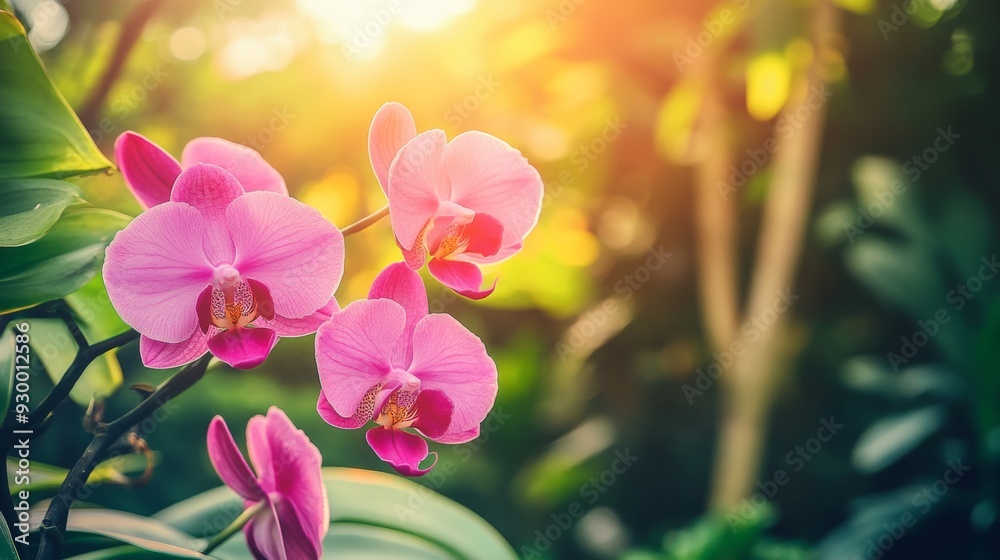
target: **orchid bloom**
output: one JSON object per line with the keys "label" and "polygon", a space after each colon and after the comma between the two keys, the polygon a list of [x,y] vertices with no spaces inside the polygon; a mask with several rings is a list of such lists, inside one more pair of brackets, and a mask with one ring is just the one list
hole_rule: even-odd
{"label": "orchid bloom", "polygon": [[464,132],[448,142],[442,130],[431,130],[418,134],[411,114],[402,104],[388,102],[378,110],[373,119],[369,133],[369,150],[372,167],[389,202],[390,218],[397,242],[410,268],[420,269],[430,256],[428,271],[446,286],[471,299],[480,299],[489,295],[496,286],[480,290],[483,278],[479,265],[499,262],[518,252],[524,239],[538,222],[544,186],[538,173],[518,151],[502,140],[480,131]]}
{"label": "orchid bloom", "polygon": [[180,163],[159,146],[143,136],[132,131],[126,131],[116,139],[114,150],[117,163],[127,186],[144,210],[170,200],[173,185],[180,173],[198,163],[207,163],[219,166],[233,174],[247,192],[256,191],[269,191],[288,196],[288,192],[284,181],[280,174],[261,157],[259,153],[251,148],[219,138],[203,137],[192,140],[184,147]]}
{"label": "orchid bloom", "polygon": [[245,508],[259,504],[260,510],[243,528],[250,551],[257,560],[313,560],[322,557],[322,541],[329,528],[329,507],[322,475],[322,455],[303,432],[295,427],[282,410],[272,406],[265,416],[256,415],[248,422],[246,432],[248,452],[254,469],[250,468],[238,447],[225,421],[216,415],[210,423],[207,439],[210,460],[222,481],[243,499]]}
{"label": "orchid bloom", "polygon": [[314,209],[283,194],[266,191],[247,192],[234,175],[219,166],[196,163],[176,177],[168,200],[146,210],[115,236],[107,249],[103,275],[111,302],[123,320],[141,334],[140,353],[146,367],[169,368],[191,362],[208,351],[233,367],[249,369],[262,363],[281,336],[301,336],[314,332],[338,307],[332,296],[343,274],[344,244],[342,233]]}
{"label": "orchid bloom", "polygon": [[371,421],[377,425],[367,432],[366,439],[377,455],[402,475],[421,476],[433,467],[420,468],[420,463],[430,455],[425,437],[440,443],[458,444],[469,441],[479,436],[479,426],[493,406],[497,392],[497,369],[480,339],[448,314],[429,314],[426,294],[420,276],[403,263],[396,263],[383,270],[373,283],[368,299],[353,302],[318,329],[316,340],[316,356],[322,389],[318,403],[318,413],[335,428],[358,429]]}

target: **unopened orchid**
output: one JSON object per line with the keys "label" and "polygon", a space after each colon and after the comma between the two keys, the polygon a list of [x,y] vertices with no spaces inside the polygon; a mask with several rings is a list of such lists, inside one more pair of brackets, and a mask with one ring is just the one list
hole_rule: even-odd
{"label": "unopened orchid", "polygon": [[253,149],[220,138],[202,137],[190,141],[183,150],[180,163],[160,147],[145,137],[132,131],[126,131],[117,138],[115,144],[115,157],[127,186],[144,209],[170,200],[173,184],[182,171],[198,163],[209,163],[223,168],[235,176],[246,192],[257,191],[269,191],[287,196],[288,192],[282,176]]}
{"label": "unopened orchid", "polygon": [[315,331],[338,307],[332,296],[343,274],[344,244],[342,234],[316,210],[283,194],[262,190],[248,192],[232,173],[214,165],[197,163],[180,173],[171,187],[169,201],[157,204],[141,214],[116,236],[107,249],[103,273],[110,300],[124,321],[141,334],[140,353],[145,366],[165,369],[193,361],[208,351],[235,368],[252,368],[262,363],[281,336],[301,336]]}
{"label": "unopened orchid", "polygon": [[428,314],[427,298],[420,276],[401,262],[386,268],[374,281],[368,299],[351,303],[319,328],[316,339],[316,355],[322,391],[319,397],[318,412],[330,425],[353,430],[373,421],[376,425],[367,432],[367,441],[378,456],[402,475],[419,476],[427,473],[434,464],[421,469],[420,465],[430,454],[424,437],[440,443],[463,443],[478,437],[479,427],[493,405],[497,392],[497,371],[481,340],[448,314]]}
{"label": "unopened orchid", "polygon": [[430,254],[428,269],[434,277],[460,294],[473,299],[480,299],[489,295],[496,286],[481,290],[483,278],[479,265],[498,262],[518,252],[524,239],[536,224],[540,213],[543,185],[538,173],[518,151],[502,140],[480,131],[464,132],[448,142],[442,130],[431,130],[417,134],[413,118],[405,107],[397,103],[386,103],[374,115],[369,134],[369,151],[373,169],[388,200],[392,227],[407,264],[414,269],[421,268]]}
{"label": "unopened orchid", "polygon": [[243,528],[250,551],[257,560],[314,560],[322,557],[322,541],[329,528],[329,507],[322,475],[322,455],[304,433],[296,428],[284,412],[272,406],[265,415],[252,417],[246,427],[247,446],[253,470],[242,455],[225,421],[218,415],[210,423],[207,440],[210,460],[223,482],[243,499],[245,508],[260,508]]}

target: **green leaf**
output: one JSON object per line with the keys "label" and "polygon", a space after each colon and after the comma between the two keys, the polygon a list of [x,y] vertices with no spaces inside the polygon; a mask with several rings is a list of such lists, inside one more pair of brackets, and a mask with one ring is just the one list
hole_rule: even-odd
{"label": "green leaf", "polygon": [[78,508],[71,511],[67,525],[67,533],[83,533],[99,535],[138,547],[146,551],[162,553],[176,557],[206,559],[198,551],[204,548],[206,542],[191,537],[158,520],[118,511],[101,509]]}
{"label": "green leaf", "polygon": [[0,178],[49,177],[59,178],[107,171],[113,167],[96,146],[88,133],[46,74],[39,59],[29,44],[24,28],[10,11],[0,11],[0,74],[3,78],[0,82],[0,156]]}
{"label": "green leaf", "polygon": [[[373,539],[367,545],[347,546],[363,536],[357,533],[347,541],[337,540],[351,527],[380,528],[368,535],[385,535],[387,531],[396,536],[396,543],[411,543],[414,538],[424,542],[421,555],[399,557],[459,559],[487,558],[501,560],[518,558],[516,553],[497,531],[473,512],[417,483],[384,473],[343,468],[325,468],[324,477],[330,503],[331,519],[331,533],[324,557],[343,559],[382,558],[389,557],[377,552],[389,545],[381,539]],[[241,500],[227,488],[221,486],[163,510],[154,516],[180,530],[206,538],[220,531],[242,511]],[[234,544],[228,542],[221,550],[230,551]]]}
{"label": "green leaf", "polygon": [[[59,319],[36,319],[31,321],[32,338],[31,347],[35,356],[44,366],[53,383],[57,383],[75,359],[77,347],[65,323]],[[105,398],[114,393],[123,383],[123,373],[116,356],[116,351],[112,350],[99,357],[89,364],[70,392],[71,399],[82,406],[88,405],[93,398]],[[91,336],[85,326],[79,325],[89,341],[96,342],[99,338]]]}
{"label": "green leaf", "polygon": [[893,464],[915,448],[943,426],[947,417],[944,405],[933,405],[927,407],[880,419],[869,426],[860,436],[852,453],[852,464],[860,471],[866,474],[875,473]]}
{"label": "green leaf", "polygon": [[6,523],[0,520],[0,553],[0,557],[12,560],[18,560],[19,558],[12,536]]}
{"label": "green leaf", "polygon": [[[91,552],[71,557],[67,560],[155,560],[179,558],[191,558],[188,556],[147,550],[131,545],[125,545]],[[208,558],[204,556],[198,556],[195,558]]]}
{"label": "green leaf", "polygon": [[84,333],[91,342],[106,339],[126,331],[130,328],[119,316],[110,301],[102,276],[98,274],[80,289],[65,298]]}
{"label": "green leaf", "polygon": [[[121,484],[129,482],[123,473],[136,473],[144,471],[146,466],[146,459],[141,455],[131,454],[117,457],[101,462],[94,470],[88,479],[88,484],[95,487],[105,484]],[[16,495],[19,491],[28,490],[34,499],[53,494],[59,489],[69,470],[33,460],[31,464],[31,474],[30,481],[26,484],[11,485],[11,496]],[[17,459],[8,458],[6,464],[8,478],[15,481],[15,471],[19,469]]]}
{"label": "green leaf", "polygon": [[119,213],[80,205],[67,208],[61,217],[45,236],[31,244],[19,247],[0,248],[0,314],[62,297],[75,291],[85,285],[93,276],[103,261],[104,250],[117,231],[127,225],[129,218]]}
{"label": "green leaf", "polygon": [[12,396],[15,374],[15,340],[13,331],[15,327],[11,324],[10,329],[0,335],[0,419],[6,418]]}
{"label": "green leaf", "polygon": [[79,188],[69,183],[48,179],[22,179],[20,180],[0,180],[0,243],[0,247],[13,247],[28,244],[42,237],[57,221],[67,206],[79,200]]}

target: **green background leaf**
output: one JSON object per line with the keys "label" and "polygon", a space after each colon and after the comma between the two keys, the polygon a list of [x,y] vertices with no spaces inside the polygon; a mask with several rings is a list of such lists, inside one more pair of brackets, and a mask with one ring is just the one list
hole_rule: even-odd
{"label": "green background leaf", "polygon": [[119,213],[79,205],[67,208],[60,219],[43,238],[28,245],[10,248],[0,248],[0,313],[26,307],[65,296],[84,286],[93,276],[103,261],[104,250],[117,231],[126,226],[130,218]]}
{"label": "green background leaf", "polygon": [[0,247],[13,247],[28,244],[42,237],[56,222],[68,205],[79,200],[79,188],[69,183],[47,179],[20,179],[18,180],[0,180],[0,238]]}
{"label": "green background leaf", "polygon": [[23,27],[13,14],[7,11],[0,11],[0,81],[0,159],[0,178],[45,177],[58,178],[107,171],[113,167],[96,146],[86,130],[47,76],[38,57],[30,46]]}

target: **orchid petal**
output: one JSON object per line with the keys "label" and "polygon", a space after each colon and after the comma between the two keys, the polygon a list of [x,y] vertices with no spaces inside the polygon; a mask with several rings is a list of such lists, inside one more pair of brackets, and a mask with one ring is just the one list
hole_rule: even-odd
{"label": "orchid petal", "polygon": [[478,213],[470,223],[466,225],[462,233],[463,237],[467,237],[469,241],[464,253],[473,253],[488,257],[495,256],[502,247],[504,229],[502,223],[490,214]]}
{"label": "orchid petal", "polygon": [[231,432],[222,417],[217,415],[210,422],[207,436],[209,457],[218,475],[226,485],[246,500],[259,501],[265,497],[265,492],[261,489],[256,476],[250,468],[236,444]]}
{"label": "orchid petal", "polygon": [[272,319],[258,320],[255,324],[275,331],[279,337],[297,337],[315,333],[323,323],[329,320],[332,315],[340,311],[339,305],[335,298],[331,298],[328,303],[312,314],[299,318],[289,318],[278,315],[274,315]]}
{"label": "orchid petal", "polygon": [[[417,322],[428,314],[428,304],[426,292],[423,282],[419,275],[404,263],[394,263],[385,268],[374,280],[368,295],[369,300],[384,298],[390,299],[398,303],[403,307],[406,317],[406,323],[403,333],[404,339],[409,339]],[[404,361],[409,362],[409,351]]]}
{"label": "orchid petal", "polygon": [[400,339],[406,322],[405,310],[397,303],[386,299],[354,301],[319,328],[316,338],[316,358],[322,390],[334,411],[342,417],[352,417],[371,388],[384,382],[394,365],[403,356],[403,345]]}
{"label": "orchid petal", "polygon": [[285,182],[281,175],[254,149],[219,138],[209,137],[202,137],[191,140],[185,147],[181,157],[181,166],[186,169],[198,163],[208,163],[224,168],[235,176],[247,192],[256,191],[268,191],[287,196],[288,192]]}
{"label": "orchid petal", "polygon": [[214,356],[231,366],[238,369],[251,369],[263,363],[277,342],[278,338],[274,331],[266,328],[238,328],[238,329],[222,331],[208,340],[208,348]]}
{"label": "orchid petal", "polygon": [[252,277],[266,285],[273,298],[275,313],[284,317],[297,318],[309,315],[327,304],[343,275],[344,243],[342,234],[316,210],[296,200],[269,192],[250,192],[235,200],[226,211],[229,230],[236,248],[235,266],[243,275]]}
{"label": "orchid petal", "polygon": [[468,262],[437,258],[432,258],[428,264],[428,271],[443,284],[458,293],[470,299],[477,300],[487,297],[496,289],[496,279],[490,288],[483,290],[479,289],[483,280],[482,272],[477,265]]}
{"label": "orchid petal", "polygon": [[456,136],[448,145],[442,154],[443,168],[449,180],[451,201],[479,212],[489,213],[503,224],[503,246],[507,247],[521,242],[537,223],[543,195],[543,183],[537,171],[517,150],[498,138],[480,131],[469,131]]}
{"label": "orchid petal", "polygon": [[[401,475],[412,477],[418,477],[424,475],[432,469],[434,464],[424,469],[419,469],[419,464],[429,456],[427,443],[423,438],[417,435],[399,430],[377,427],[369,430],[366,434],[366,439],[379,458],[390,465]],[[436,464],[438,454],[434,453],[434,463]]]}
{"label": "orchid petal", "polygon": [[186,341],[198,327],[196,305],[199,295],[212,278],[212,268],[203,251],[203,221],[198,210],[186,204],[177,202],[165,202],[140,214],[123,230],[117,233],[107,249],[103,273],[109,296],[116,310],[125,322],[149,338],[163,342],[176,343]]}
{"label": "orchid petal", "polygon": [[417,243],[418,234],[423,230],[428,221],[435,216],[441,201],[441,155],[446,143],[445,133],[439,129],[420,133],[402,148],[390,167],[389,178],[389,196],[390,218],[397,241],[404,250],[412,250]]}
{"label": "orchid petal", "polygon": [[286,553],[285,542],[277,510],[274,504],[269,498],[265,498],[267,504],[243,527],[249,549],[257,560],[289,560]]}
{"label": "orchid petal", "polygon": [[226,208],[235,200],[244,194],[244,189],[233,175],[221,167],[208,164],[197,164],[182,172],[176,180],[170,196],[171,201],[185,203],[198,209],[205,221],[203,246],[206,254],[213,265],[228,264],[234,260],[234,251],[233,242],[227,229],[226,218]]}
{"label": "orchid petal", "polygon": [[435,389],[423,389],[418,395],[414,406],[418,412],[418,417],[412,426],[430,439],[435,440],[448,432],[452,419],[454,408],[454,403],[443,391]]}
{"label": "orchid petal", "polygon": [[483,421],[494,404],[498,388],[496,365],[487,353],[482,341],[448,314],[430,314],[416,325],[413,338],[413,359],[409,371],[420,379],[424,390],[440,389],[454,402],[454,410],[448,432],[450,434],[469,430]]}
{"label": "orchid petal", "polygon": [[394,102],[389,102],[381,106],[374,116],[370,127],[368,139],[370,162],[383,191],[388,197],[389,173],[390,165],[401,148],[417,135],[414,119],[404,105]]}
{"label": "orchid petal", "polygon": [[145,367],[156,369],[167,369],[181,366],[194,361],[208,352],[208,336],[200,330],[196,330],[188,340],[178,343],[167,343],[154,340],[144,335],[140,335],[139,351],[142,362]]}
{"label": "orchid petal", "polygon": [[121,171],[126,185],[144,209],[152,207],[169,200],[174,181],[181,172],[181,166],[173,157],[157,145],[140,134],[127,130],[116,139],[114,148],[116,161]]}

